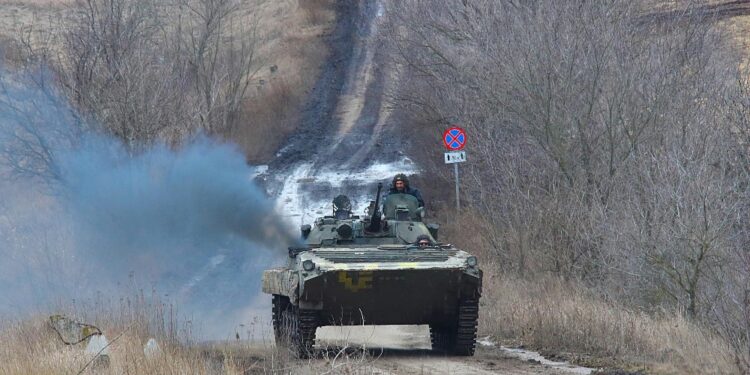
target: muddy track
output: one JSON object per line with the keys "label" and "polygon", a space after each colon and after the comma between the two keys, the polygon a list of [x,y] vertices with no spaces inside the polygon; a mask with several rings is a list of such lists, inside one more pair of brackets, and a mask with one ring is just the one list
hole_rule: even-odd
{"label": "muddy track", "polygon": [[282,170],[311,157],[321,145],[326,143],[336,125],[335,113],[340,93],[344,90],[347,74],[352,62],[352,58],[355,42],[355,24],[359,10],[359,5],[357,1],[336,1],[336,23],[332,33],[325,38],[329,49],[330,56],[321,69],[320,75],[310,93],[304,107],[301,122],[298,126],[298,130],[290,137],[269,166],[273,170]]}
{"label": "muddy track", "polygon": [[644,15],[638,19],[638,24],[661,23],[684,22],[713,22],[740,16],[750,15],[750,0],[736,0],[721,3],[709,4],[694,7],[655,12]]}
{"label": "muddy track", "polygon": [[336,4],[336,25],[326,41],[331,55],[322,68],[320,75],[308,97],[297,132],[289,138],[269,167],[273,171],[284,171],[301,163],[313,163],[313,170],[328,167],[335,163],[345,164],[347,168],[363,168],[371,158],[373,139],[377,137],[377,128],[380,123],[384,90],[383,55],[377,45],[378,19],[382,14],[382,0],[364,0],[354,1],[338,0]]}
{"label": "muddy track", "polygon": [[[387,182],[397,173],[414,173],[418,170],[402,151],[403,137],[393,135],[392,129],[396,127],[385,104],[386,88],[397,79],[388,74],[381,33],[381,29],[387,18],[385,0],[338,0],[335,4],[337,14],[335,27],[326,39],[331,56],[324,65],[313,91],[309,95],[297,133],[292,136],[270,164],[266,173],[259,177],[269,194],[276,199],[278,213],[295,225],[308,224],[315,218],[330,212],[332,198],[345,193],[352,201],[357,214],[361,213],[369,202],[374,199],[375,185],[379,182]],[[381,138],[392,136],[386,142]]]}
{"label": "muddy track", "polygon": [[583,374],[589,373],[580,367],[570,366],[554,367],[537,362],[519,359],[498,347],[478,346],[475,355],[470,357],[450,356],[430,350],[429,334],[426,327],[418,326],[383,326],[379,327],[326,327],[318,330],[318,347],[340,348],[343,344],[350,347],[368,347],[368,363],[381,374]]}
{"label": "muddy track", "polygon": [[543,365],[514,358],[492,349],[479,349],[474,358],[469,358],[442,356],[426,350],[394,350],[384,351],[379,360],[374,362],[375,367],[379,369],[385,374],[459,374],[463,375],[478,374],[519,374],[523,375],[540,374],[571,374],[564,370],[547,367]]}

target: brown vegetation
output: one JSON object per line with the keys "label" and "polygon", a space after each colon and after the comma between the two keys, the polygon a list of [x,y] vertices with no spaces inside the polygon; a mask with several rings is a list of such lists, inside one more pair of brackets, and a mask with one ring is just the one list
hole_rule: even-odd
{"label": "brown vegetation", "polygon": [[[180,317],[175,307],[162,301],[158,297],[141,294],[115,302],[93,301],[85,306],[69,306],[63,310],[83,321],[94,323],[103,331],[109,342],[108,365],[102,365],[102,361],[84,351],[86,342],[69,346],[64,344],[58,335],[50,326],[46,317],[29,318],[22,321],[0,321],[0,375],[32,375],[93,373],[98,374],[166,374],[237,375],[260,374],[337,374],[372,373],[371,358],[364,352],[342,348],[331,348],[321,353],[322,360],[295,360],[290,352],[275,348],[272,337],[266,337],[256,332],[238,333],[238,340],[213,343],[197,343],[192,331],[192,322]],[[144,346],[150,338],[156,338],[160,349],[154,354],[145,355]]]}
{"label": "brown vegetation", "polygon": [[[463,125],[469,133],[468,163],[461,165],[463,200],[470,223],[454,227],[455,233],[475,233],[475,238],[445,236],[466,245],[471,250],[484,249],[489,276],[498,275],[488,283],[484,327],[496,334],[540,346],[563,348],[606,356],[624,354],[647,362],[670,363],[675,372],[750,372],[748,265],[748,169],[747,156],[748,90],[731,38],[706,15],[691,11],[675,23],[643,17],[640,2],[613,0],[597,2],[422,2],[392,5],[391,13],[398,16],[391,29],[394,62],[402,71],[402,87],[394,102],[420,135],[420,141],[432,145],[418,159],[428,170],[441,172],[445,186],[452,186],[451,170],[441,165],[440,132],[454,122]],[[449,191],[437,192],[447,205],[453,203]]]}
{"label": "brown vegetation", "polygon": [[534,274],[521,275],[515,272],[502,271],[502,262],[483,237],[472,235],[492,228],[470,208],[458,217],[452,216],[452,210],[440,209],[438,213],[446,224],[443,228],[441,236],[478,255],[484,273],[483,292],[480,311],[480,335],[487,335],[510,346],[521,345],[558,356],[587,367],[621,369],[657,374],[726,374],[736,372],[733,349],[727,341],[709,327],[686,316],[684,311],[664,309],[648,313],[639,308],[614,299],[605,298],[580,281],[567,279],[551,274]]}
{"label": "brown vegetation", "polygon": [[330,1],[318,1],[302,6],[296,1],[224,1],[190,0],[168,3],[149,0],[84,0],[47,7],[25,4],[11,5],[2,25],[6,61],[16,70],[25,70],[32,75],[40,69],[53,69],[55,78],[43,84],[63,87],[62,93],[82,115],[82,121],[103,129],[121,139],[131,148],[143,147],[156,142],[175,144],[198,132],[225,137],[239,144],[250,160],[257,162],[267,161],[297,124],[304,99],[315,81],[319,67],[327,56],[323,37],[330,27],[335,15]]}
{"label": "brown vegetation", "polygon": [[324,37],[332,27],[336,16],[332,0],[312,0],[308,1],[271,1],[263,4],[259,27],[265,34],[262,45],[258,52],[266,65],[257,73],[257,85],[248,93],[242,116],[248,120],[222,134],[228,139],[240,145],[250,161],[258,163],[268,162],[290,134],[299,126],[303,126],[300,115],[309,93],[318,78],[317,74],[328,57],[328,53]]}
{"label": "brown vegetation", "polygon": [[505,275],[487,278],[487,298],[483,308],[482,330],[499,338],[509,338],[534,348],[549,350],[553,353],[580,353],[570,359],[580,364],[592,367],[608,367],[641,368],[652,373],[685,374],[725,374],[735,372],[732,348],[716,334],[678,313],[669,312],[653,315],[633,310],[615,301],[608,302],[596,297],[579,285],[557,279],[529,281],[515,280]]}

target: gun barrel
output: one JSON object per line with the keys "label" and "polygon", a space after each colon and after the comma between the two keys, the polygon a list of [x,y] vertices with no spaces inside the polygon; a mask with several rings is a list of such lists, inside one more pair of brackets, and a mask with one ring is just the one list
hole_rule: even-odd
{"label": "gun barrel", "polygon": [[376,232],[380,230],[380,217],[381,215],[379,207],[380,207],[380,202],[382,187],[382,183],[378,183],[377,193],[375,202],[375,206],[373,212],[370,222],[370,226],[369,230],[372,232]]}

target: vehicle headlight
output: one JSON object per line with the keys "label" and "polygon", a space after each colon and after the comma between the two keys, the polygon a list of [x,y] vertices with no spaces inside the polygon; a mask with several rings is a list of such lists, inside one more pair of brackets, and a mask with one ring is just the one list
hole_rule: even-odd
{"label": "vehicle headlight", "polygon": [[315,263],[311,260],[304,260],[302,264],[304,270],[307,271],[313,271],[315,268]]}
{"label": "vehicle headlight", "polygon": [[478,259],[474,256],[469,256],[466,261],[468,266],[472,267],[476,267],[478,263]]}

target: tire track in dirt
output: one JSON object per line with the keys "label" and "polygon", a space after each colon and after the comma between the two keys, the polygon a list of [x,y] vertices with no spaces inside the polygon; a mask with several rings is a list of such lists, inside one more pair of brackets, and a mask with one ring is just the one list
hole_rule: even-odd
{"label": "tire track in dirt", "polygon": [[525,375],[540,374],[562,374],[581,373],[570,369],[549,366],[533,361],[524,361],[497,347],[488,347],[478,346],[475,356],[467,357],[449,356],[431,351],[428,326],[365,326],[345,327],[321,327],[317,332],[317,345],[321,347],[333,347],[368,348],[368,354],[374,359],[369,363],[383,374],[521,374]]}
{"label": "tire track in dirt", "polygon": [[401,138],[390,142],[379,142],[384,129],[392,125],[389,120],[389,111],[384,106],[387,83],[394,78],[386,73],[385,54],[379,36],[380,28],[386,18],[384,0],[362,0],[352,1],[338,0],[336,4],[337,22],[327,41],[331,54],[308,100],[298,133],[291,137],[259,180],[263,180],[268,193],[277,200],[277,212],[295,225],[308,224],[315,218],[330,213],[332,198],[343,193],[350,198],[357,214],[361,213],[373,197],[375,183],[390,180],[395,173],[416,173],[418,168],[401,152]]}
{"label": "tire track in dirt", "polygon": [[697,21],[708,22],[713,22],[740,16],[750,15],[750,0],[736,0],[732,1],[709,4],[687,8],[666,10],[646,14],[638,19],[638,24],[678,22],[693,22]]}

